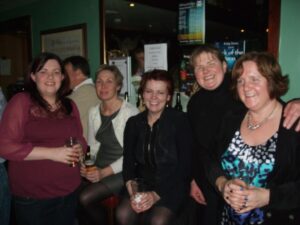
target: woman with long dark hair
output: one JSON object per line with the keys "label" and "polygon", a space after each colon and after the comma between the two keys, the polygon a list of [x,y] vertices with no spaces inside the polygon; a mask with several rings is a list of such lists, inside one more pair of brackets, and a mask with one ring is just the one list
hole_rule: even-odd
{"label": "woman with long dark hair", "polygon": [[[65,97],[68,91],[68,77],[64,75],[61,59],[57,55],[50,53],[40,53],[33,61],[26,79],[26,91],[15,95],[9,102],[4,112],[0,126],[0,156],[9,160],[9,178],[17,222],[21,225],[30,225],[61,224],[59,225],[73,224],[75,216],[76,202],[76,190],[80,183],[80,175],[78,163],[81,154],[86,145],[83,135],[78,111],[74,103]],[[78,143],[70,147],[66,147],[66,141],[71,137],[75,137]]]}

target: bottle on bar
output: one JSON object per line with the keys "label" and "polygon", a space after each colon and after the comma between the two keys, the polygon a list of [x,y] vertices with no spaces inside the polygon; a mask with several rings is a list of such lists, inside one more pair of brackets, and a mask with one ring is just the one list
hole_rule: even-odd
{"label": "bottle on bar", "polygon": [[176,97],[176,103],[174,107],[174,108],[180,111],[182,111],[183,108],[181,102],[181,97],[180,92],[177,92]]}
{"label": "bottle on bar", "polygon": [[129,99],[128,92],[125,92],[124,96],[124,100],[128,102],[129,102]]}

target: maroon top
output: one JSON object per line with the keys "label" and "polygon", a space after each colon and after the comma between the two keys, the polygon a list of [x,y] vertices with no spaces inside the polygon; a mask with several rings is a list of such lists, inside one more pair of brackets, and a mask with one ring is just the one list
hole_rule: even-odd
{"label": "maroon top", "polygon": [[19,93],[11,99],[7,105],[0,124],[0,156],[9,160],[9,179],[12,193],[17,196],[26,197],[31,197],[37,199],[43,199],[64,196],[74,191],[80,185],[80,174],[78,164],[75,168],[70,167],[66,164],[49,160],[36,160],[24,161],[24,158],[32,151],[33,147],[60,147],[64,145],[66,139],[71,136],[76,137],[86,150],[86,142],[83,137],[82,132],[78,109],[72,101],[73,109],[71,115],[66,115],[61,109],[54,112],[48,113],[32,101],[28,93]]}

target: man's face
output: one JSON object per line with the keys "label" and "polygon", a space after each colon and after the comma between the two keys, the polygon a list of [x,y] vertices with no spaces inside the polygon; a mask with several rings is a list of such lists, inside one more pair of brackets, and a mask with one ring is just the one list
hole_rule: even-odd
{"label": "man's face", "polygon": [[64,66],[64,67],[66,75],[69,77],[70,83],[70,89],[74,89],[74,88],[76,85],[76,76],[75,78],[76,72],[73,67],[71,63],[69,63]]}

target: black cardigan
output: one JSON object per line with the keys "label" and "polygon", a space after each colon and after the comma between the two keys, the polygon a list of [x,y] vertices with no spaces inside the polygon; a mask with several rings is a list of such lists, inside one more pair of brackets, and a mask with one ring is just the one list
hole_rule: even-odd
{"label": "black cardigan", "polygon": [[[282,116],[278,133],[278,137],[275,158],[275,165],[273,170],[267,180],[267,188],[270,189],[270,201],[268,205],[263,208],[264,211],[269,212],[275,212],[272,214],[282,214],[281,218],[276,218],[267,224],[279,224],[288,219],[288,215],[293,215],[297,221],[299,221],[300,211],[300,134],[292,129],[288,130],[283,127],[283,116]],[[233,136],[235,131],[240,129],[241,123],[247,111],[243,109],[226,114],[221,126],[219,134],[216,140],[216,148],[217,156],[214,160],[215,163],[211,163],[206,169],[207,175],[212,185],[215,185],[216,179],[220,176],[226,176],[220,166],[221,164],[221,156],[227,148]]]}
{"label": "black cardigan", "polygon": [[[157,137],[155,140],[155,156],[156,162],[155,183],[153,189],[161,198],[157,204],[163,205],[174,211],[176,211],[189,193],[189,188],[191,177],[191,170],[190,166],[191,159],[192,137],[188,121],[185,113],[172,109],[166,108],[163,112],[158,122],[156,133]],[[124,134],[124,148],[123,171],[124,182],[135,178],[142,173],[136,169],[143,167],[145,164],[144,149],[146,138],[146,133],[149,126],[147,120],[147,111],[146,111],[130,118],[127,122]],[[147,180],[147,176],[142,178]]]}

